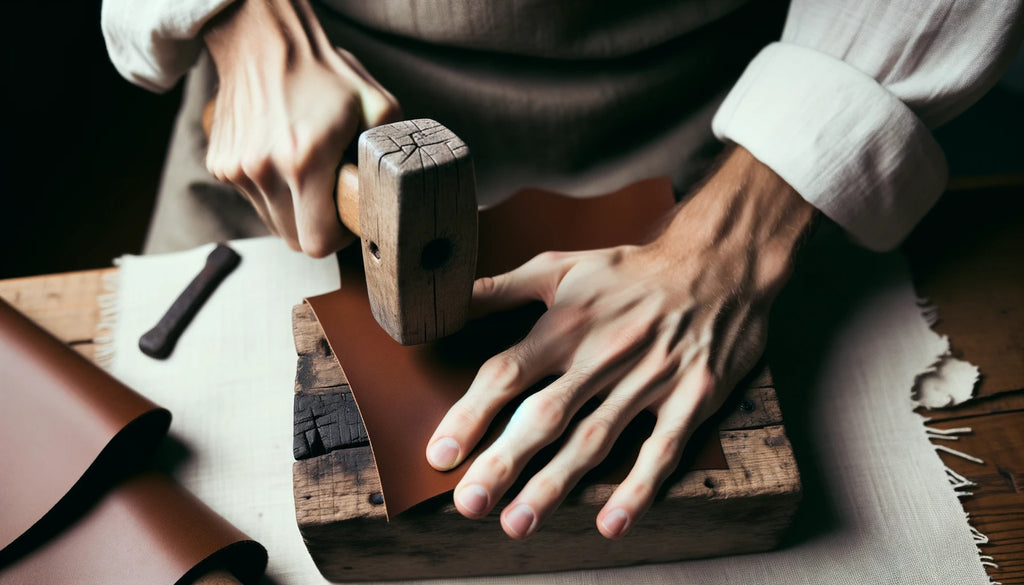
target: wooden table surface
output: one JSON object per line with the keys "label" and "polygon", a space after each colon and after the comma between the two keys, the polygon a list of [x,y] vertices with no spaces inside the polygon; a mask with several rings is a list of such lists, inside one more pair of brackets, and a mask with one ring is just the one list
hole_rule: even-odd
{"label": "wooden table surface", "polygon": [[[982,553],[991,556],[999,568],[987,567],[991,578],[1006,585],[1024,583],[1024,186],[948,193],[905,245],[919,293],[939,306],[941,318],[935,330],[950,337],[955,354],[981,367],[984,377],[978,389],[979,398],[957,408],[925,413],[934,428],[971,427],[974,432],[949,445],[984,460],[982,465],[944,454],[939,454],[948,467],[976,483],[971,496],[961,500],[973,526],[991,540],[981,546]],[[86,356],[93,358],[100,313],[98,298],[104,291],[104,278],[114,274],[115,268],[0,280],[0,296]]]}

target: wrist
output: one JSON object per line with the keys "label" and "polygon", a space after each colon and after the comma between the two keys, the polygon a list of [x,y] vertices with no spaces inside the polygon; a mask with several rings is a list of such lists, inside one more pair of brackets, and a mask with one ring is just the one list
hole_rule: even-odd
{"label": "wrist", "polygon": [[250,64],[257,64],[256,70],[268,73],[295,69],[302,61],[315,60],[333,50],[317,18],[306,0],[238,0],[210,21],[203,30],[202,37],[223,82],[226,77],[251,73],[254,69]]}
{"label": "wrist", "polygon": [[771,169],[759,161],[744,148],[737,146],[728,152],[704,185],[679,207],[666,228],[653,243],[677,255],[711,251],[723,258],[738,258],[753,263],[749,268],[756,273],[758,284],[770,290],[779,290],[788,278],[800,247],[813,230],[820,213]]}

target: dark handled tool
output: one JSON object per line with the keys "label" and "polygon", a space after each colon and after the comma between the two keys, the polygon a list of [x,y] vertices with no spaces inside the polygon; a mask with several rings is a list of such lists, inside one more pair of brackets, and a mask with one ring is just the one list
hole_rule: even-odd
{"label": "dark handled tool", "polygon": [[233,249],[223,244],[218,244],[208,257],[205,266],[178,297],[160,320],[157,325],[140,337],[139,348],[145,354],[156,359],[165,359],[171,354],[180,336],[202,306],[222,281],[228,275],[239,265],[241,258]]}

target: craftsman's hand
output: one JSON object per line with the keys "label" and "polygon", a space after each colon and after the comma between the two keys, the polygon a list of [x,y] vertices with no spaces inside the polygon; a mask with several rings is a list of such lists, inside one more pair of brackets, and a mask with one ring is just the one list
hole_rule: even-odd
{"label": "craftsman's hand", "polygon": [[376,82],[351,54],[331,46],[307,0],[243,0],[207,27],[203,37],[218,70],[219,88],[213,113],[207,167],[216,178],[233,185],[248,198],[270,230],[284,238],[291,247],[315,257],[323,257],[347,245],[354,237],[339,221],[334,194],[338,169],[345,150],[359,130],[400,119],[400,110],[395,98]]}
{"label": "craftsman's hand", "polygon": [[[749,371],[762,353],[770,304],[790,275],[796,247],[809,229],[816,211],[775,174],[742,149],[736,149],[702,189],[676,211],[667,227],[648,244],[579,252],[542,254],[510,273],[476,281],[473,293],[474,310],[485,312],[501,310],[539,299],[549,307],[524,340],[485,363],[465,395],[447,413],[427,446],[427,458],[436,469],[447,470],[459,464],[480,440],[492,419],[508,402],[545,376],[559,375],[556,381],[524,400],[499,438],[476,459],[454,491],[455,505],[464,516],[478,519],[488,513],[538,450],[565,434],[565,443],[501,513],[501,524],[508,535],[521,539],[532,535],[587,471],[602,461],[625,426],[644,408],[653,412],[658,420],[629,474],[597,516],[597,527],[606,538],[622,537],[648,508],[666,477],[677,467],[683,448],[694,429],[717,410],[736,383]],[[580,406],[597,395],[602,401],[595,411],[570,425]]]}

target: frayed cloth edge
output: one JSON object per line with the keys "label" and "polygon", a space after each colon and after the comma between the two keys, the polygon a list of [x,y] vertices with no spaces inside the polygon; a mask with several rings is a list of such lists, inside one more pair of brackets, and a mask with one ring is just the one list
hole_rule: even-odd
{"label": "frayed cloth edge", "polygon": [[94,347],[94,360],[99,366],[108,371],[112,368],[115,350],[114,335],[118,318],[118,291],[120,280],[120,271],[112,271],[102,275],[102,291],[98,297],[99,315],[96,333],[93,341]]}
{"label": "frayed cloth edge", "polygon": [[[952,355],[948,336],[941,336],[943,349],[932,363],[915,377],[911,391],[911,396],[914,406],[929,409],[956,406],[974,398],[977,386],[981,376],[977,367]],[[929,418],[921,417],[922,426],[928,439],[937,453],[942,452],[984,466],[983,459],[949,446],[947,442],[958,441],[960,436],[973,433],[972,427],[940,429],[927,426]],[[944,392],[937,401],[936,392],[931,396],[924,396],[929,381],[942,377],[943,368],[952,363],[961,368],[973,368],[973,376],[967,376],[970,384],[969,395],[964,396],[955,392]],[[977,484],[943,463],[947,480],[957,498],[961,500],[974,495],[973,489]],[[983,568],[1000,569],[992,556],[983,554],[980,546],[990,543],[989,538],[972,525],[969,512],[964,514],[966,524],[976,548],[979,561]],[[928,299],[918,297],[917,306],[923,319],[932,330],[941,319],[938,307]],[[985,570],[990,585],[1001,585]],[[962,384],[964,379],[958,380],[942,380],[951,386],[958,381]],[[938,403],[945,398],[946,404]],[[972,370],[961,370],[968,373]]]}
{"label": "frayed cloth edge", "polygon": [[[955,357],[951,351],[949,337],[941,336],[944,349],[929,366],[915,377],[912,388],[911,397],[915,406],[927,409],[937,409],[953,407],[968,401],[976,397],[976,390],[981,377],[980,371],[975,365]],[[931,329],[940,321],[939,310],[930,300],[919,297],[916,303],[922,317]],[[956,383],[964,379],[969,380],[969,386],[962,386]]]}

